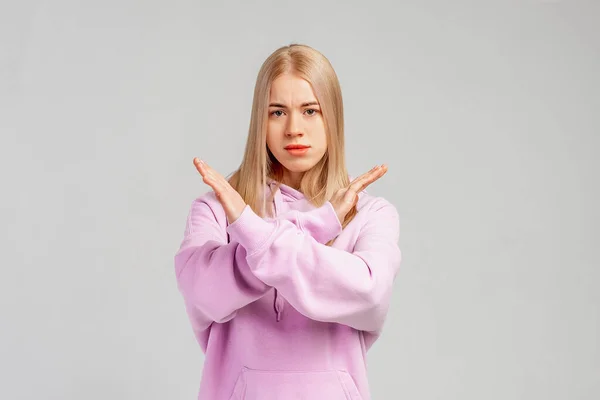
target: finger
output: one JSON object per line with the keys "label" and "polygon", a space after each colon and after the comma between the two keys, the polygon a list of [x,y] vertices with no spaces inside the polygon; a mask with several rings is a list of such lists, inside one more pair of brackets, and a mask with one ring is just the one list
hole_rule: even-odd
{"label": "finger", "polygon": [[371,183],[373,182],[373,179],[377,179],[382,172],[382,170],[385,166],[385,170],[387,170],[387,166],[377,165],[369,171],[365,173],[353,181],[351,182],[350,186],[354,191],[359,192],[365,188]]}
{"label": "finger", "polygon": [[213,186],[212,183],[222,183],[222,177],[211,167],[204,161],[194,157],[194,164],[199,173],[201,174],[204,180],[208,185],[210,181],[211,188]]}
{"label": "finger", "polygon": [[376,167],[363,176],[360,180],[355,181],[349,188],[356,193],[363,191],[367,187],[372,183],[383,176],[387,171],[387,165],[382,165]]}
{"label": "finger", "polygon": [[221,184],[220,186],[219,181],[214,175],[214,171],[202,160],[196,157],[193,161],[194,164],[199,173],[202,175],[203,181],[213,189],[218,197],[223,190]]}
{"label": "finger", "polygon": [[345,203],[352,205],[356,202],[358,196],[356,192],[349,190],[348,190],[344,193],[344,197],[343,198]]}
{"label": "finger", "polygon": [[219,182],[223,187],[228,187],[226,186],[230,183],[224,177],[213,168],[204,161],[200,161],[203,167],[206,172],[206,175],[215,181]]}
{"label": "finger", "polygon": [[381,165],[376,171],[372,172],[370,176],[365,179],[362,183],[360,190],[364,190],[366,187],[382,177],[386,173],[388,169],[386,165]]}
{"label": "finger", "polygon": [[193,162],[198,172],[204,177],[208,174],[207,166],[203,161],[196,157],[193,160]]}
{"label": "finger", "polygon": [[203,177],[205,182],[212,188],[216,195],[220,198],[221,202],[226,201],[229,197],[230,192],[235,191],[231,186],[228,180],[220,174],[213,168],[204,161],[201,160],[200,162],[202,170],[204,171]]}
{"label": "finger", "polygon": [[351,182],[349,186],[349,189],[355,192],[358,192],[363,185],[370,180],[373,176],[379,172],[380,168],[380,166],[376,166],[369,171],[363,174]]}
{"label": "finger", "polygon": [[375,171],[378,167],[377,165],[370,170],[368,172],[364,173],[350,182],[350,186],[351,185],[363,179],[368,176]]}

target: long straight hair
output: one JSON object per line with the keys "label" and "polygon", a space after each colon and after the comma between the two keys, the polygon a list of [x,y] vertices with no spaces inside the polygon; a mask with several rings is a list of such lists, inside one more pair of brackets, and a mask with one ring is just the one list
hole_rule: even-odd
{"label": "long straight hair", "polygon": [[[314,206],[319,207],[329,200],[340,189],[349,185],[349,178],[346,166],[344,146],[344,127],[343,104],[340,85],[336,74],[328,59],[318,51],[309,46],[301,44],[292,44],[275,50],[264,62],[259,71],[254,90],[250,123],[244,156],[239,168],[230,176],[229,181],[255,213],[263,217],[273,215],[272,201],[275,193],[281,183],[283,175],[283,167],[270,152],[266,144],[269,100],[272,83],[276,78],[286,73],[291,73],[307,81],[311,86],[320,105],[324,121],[327,138],[327,151],[320,161],[312,168],[303,174],[299,189]],[[341,226],[345,227],[357,213],[355,205],[346,216]],[[280,183],[265,197],[265,192],[269,178]]]}

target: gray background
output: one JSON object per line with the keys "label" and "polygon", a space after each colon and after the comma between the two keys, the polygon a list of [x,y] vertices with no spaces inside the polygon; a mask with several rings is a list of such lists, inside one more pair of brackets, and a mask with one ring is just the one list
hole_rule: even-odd
{"label": "gray background", "polygon": [[193,399],[197,394],[203,358],[192,334],[174,278],[172,260],[180,242],[191,200],[208,190],[192,165],[192,157],[202,156],[225,175],[238,166],[246,139],[254,81],[261,63],[277,47],[294,42],[310,44],[328,56],[340,78],[344,94],[350,174],[359,174],[377,163],[389,163],[390,171],[370,191],[395,203],[401,215],[401,246],[404,257],[384,334],[368,354],[373,399],[599,399],[600,391],[599,211],[600,7],[599,2],[567,1],[258,2],[218,4],[210,1],[2,1],[0,8],[0,113],[1,151],[0,399]]}

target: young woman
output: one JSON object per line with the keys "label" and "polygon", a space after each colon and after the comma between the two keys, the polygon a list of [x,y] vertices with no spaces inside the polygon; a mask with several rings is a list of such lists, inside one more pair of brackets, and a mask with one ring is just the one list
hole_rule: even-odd
{"label": "young woman", "polygon": [[223,400],[370,399],[366,365],[366,352],[381,333],[401,258],[399,246],[399,218],[395,207],[385,199],[367,194],[363,189],[386,173],[387,166],[379,166],[351,181],[345,165],[342,97],[337,77],[330,63],[321,53],[306,45],[290,45],[279,49],[269,56],[260,69],[255,88],[249,132],[245,153],[239,169],[227,180],[203,161],[194,157],[194,165],[211,190],[193,201],[188,217],[183,240],[174,260],[177,280],[195,335],[205,356],[198,399]]}

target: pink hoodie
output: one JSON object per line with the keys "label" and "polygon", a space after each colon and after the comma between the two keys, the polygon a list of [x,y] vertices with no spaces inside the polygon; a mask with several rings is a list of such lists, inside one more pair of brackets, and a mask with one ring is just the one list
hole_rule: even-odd
{"label": "pink hoodie", "polygon": [[[393,284],[400,265],[399,218],[395,207],[386,200],[361,192],[359,196],[358,214],[343,231],[331,203],[315,209],[300,192],[282,184],[275,196],[276,218],[260,218],[248,205],[239,218],[229,225],[222,207],[212,191],[196,199],[191,206],[183,240],[174,260],[177,280],[193,330],[205,356],[198,400],[291,400],[295,399],[370,400],[367,376],[366,352],[380,335],[389,306]],[[337,237],[332,247],[324,244]]]}

